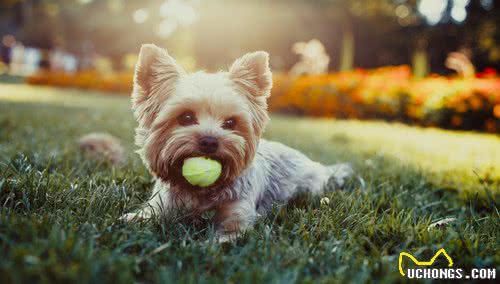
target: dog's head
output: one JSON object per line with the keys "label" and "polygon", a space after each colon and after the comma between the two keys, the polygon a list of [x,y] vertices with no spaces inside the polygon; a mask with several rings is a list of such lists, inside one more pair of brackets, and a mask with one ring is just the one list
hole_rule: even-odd
{"label": "dog's head", "polygon": [[253,160],[260,137],[268,120],[267,109],[267,101],[272,85],[272,77],[268,62],[268,54],[264,52],[248,53],[234,62],[228,71],[210,74],[203,72],[187,74],[164,49],[149,44],[142,46],[136,66],[132,99],[135,116],[139,123],[136,140],[143,160],[155,176],[173,185],[188,189],[193,187],[182,177],[181,170],[184,160],[189,157],[204,156],[217,160],[222,164],[222,174],[216,183],[210,188],[214,188],[231,183]]}

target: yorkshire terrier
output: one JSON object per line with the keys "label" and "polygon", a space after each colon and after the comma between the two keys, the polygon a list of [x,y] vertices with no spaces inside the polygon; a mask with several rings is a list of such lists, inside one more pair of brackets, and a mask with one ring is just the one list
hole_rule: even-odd
{"label": "yorkshire terrier", "polygon": [[[268,121],[267,102],[272,86],[272,76],[269,66],[269,57],[266,52],[260,51],[246,54],[234,62],[228,72],[208,73],[204,72],[186,73],[165,50],[151,44],[142,45],[135,71],[132,105],[138,124],[136,131],[136,141],[141,158],[155,179],[153,194],[145,206],[136,212],[123,215],[122,220],[142,219],[169,213],[182,208],[198,212],[214,209],[217,228],[221,238],[229,237],[252,227],[257,218],[267,212],[273,205],[283,203],[299,192],[310,192],[317,194],[323,192],[328,181],[332,180],[336,187],[341,187],[353,171],[348,164],[326,166],[311,160],[298,151],[279,143],[263,140],[261,136]],[[217,161],[222,165],[222,173],[215,183],[207,187],[192,186],[183,176],[181,168],[186,158],[204,156]]]}

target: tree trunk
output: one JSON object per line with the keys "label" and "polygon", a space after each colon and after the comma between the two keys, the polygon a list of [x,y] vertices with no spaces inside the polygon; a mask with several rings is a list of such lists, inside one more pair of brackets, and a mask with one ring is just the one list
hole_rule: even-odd
{"label": "tree trunk", "polygon": [[415,51],[413,52],[412,59],[412,66],[413,74],[415,78],[423,78],[429,74],[430,67],[428,54],[427,49],[427,41],[424,39],[419,39],[416,45]]}
{"label": "tree trunk", "polygon": [[349,28],[345,28],[342,34],[341,46],[340,57],[340,71],[348,71],[352,70],[353,66],[354,56],[354,38],[352,30]]}

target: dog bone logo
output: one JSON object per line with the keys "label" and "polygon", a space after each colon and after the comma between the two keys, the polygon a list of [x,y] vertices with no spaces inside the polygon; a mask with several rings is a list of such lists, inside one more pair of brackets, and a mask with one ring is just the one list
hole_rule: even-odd
{"label": "dog bone logo", "polygon": [[443,247],[441,249],[437,251],[435,255],[429,260],[431,261],[418,261],[414,256],[410,254],[405,252],[401,252],[399,256],[399,270],[401,275],[405,277],[405,274],[403,270],[402,265],[403,256],[405,256],[411,259],[416,265],[423,266],[431,266],[440,254],[444,255],[448,261],[448,265],[450,268],[453,264],[453,262],[451,258],[446,252]]}

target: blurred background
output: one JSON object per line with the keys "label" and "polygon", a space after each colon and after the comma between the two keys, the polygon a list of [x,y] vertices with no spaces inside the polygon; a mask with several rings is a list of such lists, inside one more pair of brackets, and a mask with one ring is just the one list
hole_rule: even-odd
{"label": "blurred background", "polygon": [[291,114],[345,118],[395,120],[418,125],[499,133],[500,125],[500,80],[497,76],[500,64],[500,2],[491,0],[255,0],[154,0],[142,1],[120,0],[0,0],[1,80],[124,93],[130,93],[133,68],[141,43],[154,43],[165,48],[188,70],[202,69],[216,71],[227,67],[236,58],[249,51],[264,50],[270,52],[275,84],[270,104],[271,111]]}
{"label": "blurred background", "polygon": [[[454,266],[469,271],[473,268],[500,268],[500,75],[500,0],[92,0],[0,0],[0,284],[7,283],[346,283],[405,283],[397,270],[399,252],[413,253],[418,260],[430,259],[441,247],[453,258]],[[298,195],[288,206],[274,206],[270,216],[259,218],[257,225],[232,244],[216,244],[215,212],[160,218],[154,222],[118,223],[118,217],[141,208],[150,195],[154,180],[137,153],[134,138],[137,123],[130,109],[133,71],[140,48],[145,42],[164,47],[188,72],[203,69],[209,71],[226,70],[235,59],[250,51],[263,50],[269,52],[273,74],[273,90],[269,99],[270,121],[262,137],[283,143],[326,165],[345,161],[353,165],[356,175],[342,190],[328,191],[320,197]],[[110,134],[118,139],[110,148],[76,143],[81,136],[96,132]],[[402,267],[413,267],[407,258]]]}

